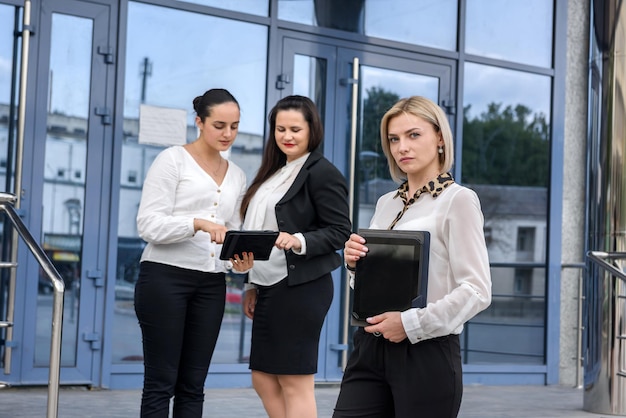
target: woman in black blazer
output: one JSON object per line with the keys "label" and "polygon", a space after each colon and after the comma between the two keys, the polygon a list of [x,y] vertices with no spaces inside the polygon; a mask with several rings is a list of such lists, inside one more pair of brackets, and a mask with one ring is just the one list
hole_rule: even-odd
{"label": "woman in black blazer", "polygon": [[332,301],[333,293],[332,271],[341,265],[341,257],[337,252],[349,237],[351,226],[349,218],[348,191],[345,178],[318,150],[323,138],[323,128],[317,109],[311,100],[302,96],[288,96],[278,102],[269,114],[270,132],[259,171],[243,199],[241,209],[244,230],[276,230],[280,232],[269,259],[265,261],[255,261],[246,283],[243,304],[244,313],[253,320],[250,366],[253,385],[270,417],[317,418],[314,390],[314,375],[317,371],[318,346],[322,324]]}

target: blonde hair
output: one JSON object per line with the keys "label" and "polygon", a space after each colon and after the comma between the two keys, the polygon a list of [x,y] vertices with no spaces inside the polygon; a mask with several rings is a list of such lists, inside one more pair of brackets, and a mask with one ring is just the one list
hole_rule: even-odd
{"label": "blonde hair", "polygon": [[443,153],[439,154],[440,158],[440,174],[448,172],[451,170],[454,160],[454,150],[452,132],[446,114],[437,104],[426,98],[421,96],[414,96],[401,99],[392,106],[385,114],[382,118],[380,126],[381,142],[382,148],[387,160],[391,176],[394,181],[401,183],[406,180],[406,175],[398,166],[390,151],[390,145],[388,137],[388,124],[391,119],[402,114],[411,114],[424,120],[432,124],[436,132],[440,135],[443,140]]}

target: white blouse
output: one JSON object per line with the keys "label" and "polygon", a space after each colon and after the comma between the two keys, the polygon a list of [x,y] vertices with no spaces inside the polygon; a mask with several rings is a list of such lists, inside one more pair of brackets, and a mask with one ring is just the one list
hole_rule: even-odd
{"label": "white blouse", "polygon": [[[279,231],[275,210],[275,206],[283,197],[294,182],[310,153],[307,153],[294,161],[288,162],[261,185],[250,201],[243,225],[245,230],[268,230]],[[249,271],[248,282],[244,287],[245,291],[258,285],[267,286],[275,284],[287,277],[287,264],[285,251],[274,246],[270,254],[269,260],[263,261],[255,260],[253,268]],[[293,234],[301,243],[300,251],[291,250],[300,255],[306,254],[306,241],[302,233]]]}
{"label": "white blouse", "polygon": [[[401,313],[402,323],[409,339],[413,343],[432,338],[453,334],[460,334],[464,323],[489,306],[491,299],[491,280],[488,256],[483,229],[484,220],[478,197],[475,192],[456,183],[449,185],[437,198],[425,192],[410,206],[395,226],[393,230],[420,230],[430,232],[430,244],[427,299],[427,306],[423,308],[411,308]],[[395,190],[380,197],[370,225],[371,229],[387,229],[404,205]]]}
{"label": "white blouse", "polygon": [[239,230],[241,223],[239,211],[246,188],[246,176],[242,169],[230,161],[222,184],[218,185],[212,177],[202,169],[189,153],[181,146],[173,146],[164,150],[156,157],[147,174],[143,187],[142,195],[137,216],[137,225],[139,236],[148,243],[142,254],[141,261],[151,261],[204,272],[226,272],[230,262],[219,260],[221,245],[211,241],[209,234],[201,230],[194,234],[194,218],[202,218],[225,226],[230,230]]}

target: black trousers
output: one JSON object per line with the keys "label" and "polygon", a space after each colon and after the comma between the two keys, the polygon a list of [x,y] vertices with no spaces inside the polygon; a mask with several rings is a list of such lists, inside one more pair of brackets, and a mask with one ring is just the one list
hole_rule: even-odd
{"label": "black trousers", "polygon": [[364,418],[450,418],[457,417],[460,407],[463,388],[459,337],[454,335],[428,340],[412,345],[407,339],[400,343],[392,343],[382,337],[376,337],[358,328],[353,337],[354,349],[349,358],[342,382],[333,418],[359,417]]}
{"label": "black trousers", "polygon": [[170,398],[174,397],[173,416],[177,418],[201,417],[204,398],[204,384],[219,333],[224,312],[226,286],[224,273],[207,273],[151,262],[142,262],[135,290],[135,309],[142,332],[144,363],[144,384],[141,403],[141,417],[167,418],[169,414]]}

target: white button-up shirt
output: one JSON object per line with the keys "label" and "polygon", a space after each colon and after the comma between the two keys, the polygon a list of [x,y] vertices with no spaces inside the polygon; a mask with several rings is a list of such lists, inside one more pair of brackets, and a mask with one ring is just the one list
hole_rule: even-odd
{"label": "white button-up shirt", "polygon": [[[430,235],[430,244],[427,297],[427,306],[423,308],[411,308],[401,313],[402,323],[409,339],[413,344],[422,340],[453,334],[460,334],[464,323],[489,306],[491,299],[491,278],[487,251],[484,238],[483,226],[484,220],[478,197],[475,192],[454,182],[436,197],[424,192],[415,202],[411,204],[393,229],[428,231]],[[404,207],[403,200],[397,197],[397,190],[382,196],[377,202],[376,209],[369,228],[376,229],[387,229],[397,215]]]}
{"label": "white button-up shirt", "polygon": [[138,235],[148,243],[143,252],[141,259],[206,272],[227,272],[228,261],[219,260],[221,245],[211,241],[210,234],[202,231],[194,232],[194,218],[202,218],[225,226],[229,229],[238,230],[241,225],[239,210],[246,187],[246,177],[243,170],[230,161],[222,184],[218,185],[213,178],[202,169],[188,152],[181,146],[174,146],[161,151],[149,169],[143,187],[142,195],[137,217]]}

